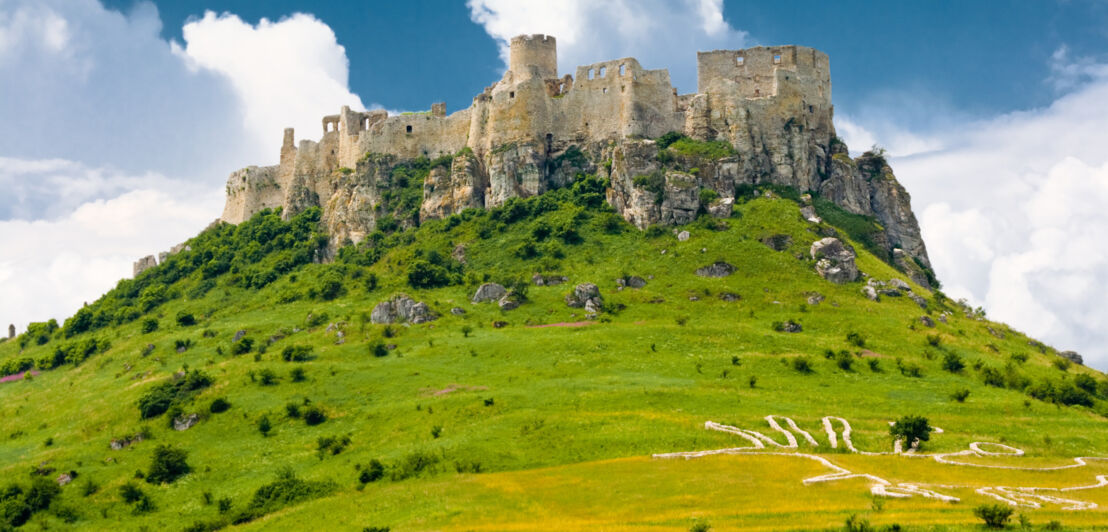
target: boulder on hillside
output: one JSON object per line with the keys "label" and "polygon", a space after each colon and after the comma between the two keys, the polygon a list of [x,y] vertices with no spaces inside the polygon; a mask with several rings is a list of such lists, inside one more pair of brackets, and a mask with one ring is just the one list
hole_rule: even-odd
{"label": "boulder on hillside", "polygon": [[919,318],[920,323],[927,327],[931,328],[935,327],[935,323],[928,315],[924,315]]}
{"label": "boulder on hillside", "polygon": [[913,291],[911,287],[906,281],[896,278],[889,280],[887,284],[893,288],[908,292]]}
{"label": "boulder on hillside", "polygon": [[555,275],[545,276],[541,274],[535,274],[532,278],[533,284],[537,286],[553,286],[562,284],[569,281],[568,277],[560,275]]}
{"label": "boulder on hillside", "polygon": [[854,261],[855,253],[838,239],[833,237],[827,237],[813,243],[809,250],[812,258],[817,260],[816,271],[822,278],[837,284],[852,282],[857,279],[859,273]]}
{"label": "boulder on hillside", "polygon": [[691,236],[689,232],[684,230],[683,231],[678,232],[677,237],[679,241],[688,241]]}
{"label": "boulder on hillside", "polygon": [[909,292],[908,297],[917,304],[920,308],[925,309],[927,308],[927,302],[925,298],[914,293]]}
{"label": "boulder on hillside", "polygon": [[577,285],[571,293],[566,295],[565,301],[568,306],[575,308],[584,308],[589,314],[595,314],[601,311],[603,304],[603,300],[600,294],[599,288],[594,284],[590,283],[582,283]]}
{"label": "boulder on hillside", "polygon": [[1083,365],[1083,357],[1075,351],[1067,350],[1058,353],[1060,357],[1067,359],[1079,365]]}
{"label": "boulder on hillside", "polygon": [[627,287],[637,289],[645,287],[647,283],[645,279],[639,276],[633,276],[622,277],[615,280],[617,284],[620,288]]}
{"label": "boulder on hillside", "polygon": [[790,235],[782,234],[776,234],[761,238],[762,243],[775,251],[785,251],[792,243],[792,238]]}
{"label": "boulder on hillside", "polygon": [[817,214],[814,207],[809,205],[810,206],[805,206],[800,209],[801,216],[808,222],[817,224],[822,222],[822,220]]}
{"label": "boulder on hillside", "polygon": [[525,299],[523,295],[514,291],[509,291],[502,297],[498,301],[499,308],[504,311],[513,310],[519,307]]}
{"label": "boulder on hillside", "polygon": [[485,283],[480,286],[474,294],[471,300],[474,303],[479,303],[489,301],[496,301],[504,297],[507,293],[507,289],[502,285],[495,283]]}
{"label": "boulder on hillside", "polygon": [[877,291],[872,285],[867,285],[862,288],[862,293],[869,299],[873,301],[879,301],[879,296]]}
{"label": "boulder on hillside", "polygon": [[375,324],[407,323],[418,324],[432,321],[438,318],[425,303],[415,301],[406,295],[400,294],[389,300],[382,302],[375,306],[371,314],[371,322]]}
{"label": "boulder on hillside", "polygon": [[825,300],[825,296],[817,292],[808,292],[804,295],[807,295],[807,305],[817,305]]}
{"label": "boulder on hillside", "polygon": [[199,420],[198,414],[192,413],[193,414],[183,415],[173,419],[173,428],[177,431],[183,431],[188,429],[197,424]]}
{"label": "boulder on hillside", "polygon": [[734,273],[736,270],[735,266],[723,261],[718,261],[712,264],[702,267],[696,270],[696,275],[703,277],[719,278],[728,276]]}

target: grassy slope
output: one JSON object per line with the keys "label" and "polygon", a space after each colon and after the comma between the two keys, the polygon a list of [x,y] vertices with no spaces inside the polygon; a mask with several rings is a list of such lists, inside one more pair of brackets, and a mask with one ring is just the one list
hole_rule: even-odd
{"label": "grassy slope", "polygon": [[[977,440],[1008,442],[1035,456],[1056,459],[1108,453],[1104,438],[1108,422],[1088,409],[1030,401],[1020,392],[984,386],[971,367],[958,376],[940,370],[940,357],[926,358],[927,335],[938,332],[945,347],[1000,368],[1014,352],[1030,355],[1019,371],[1033,379],[1063,375],[1018,332],[995,339],[982,322],[956,315],[933,330],[917,326],[922,310],[905,297],[866,301],[856,284],[837,287],[818,278],[810,260],[797,260],[817,237],[787,200],[760,199],[742,204],[725,232],[693,227],[691,240],[680,243],[670,234],[652,238],[631,229],[611,235],[582,222],[583,244],[562,246],[566,259],[519,260],[506,253],[526,237],[529,221],[480,240],[474,222],[443,231],[441,222],[424,225],[413,244],[396,248],[372,268],[382,285],[368,293],[351,279],[345,296],[330,302],[300,300],[276,305],[278,294],[301,289],[329,267],[308,266],[258,291],[219,286],[197,301],[174,300],[153,311],[162,317],[160,331],[142,335],[139,321],[90,334],[111,339],[113,348],[75,367],[63,366],[31,380],[0,385],[0,477],[24,479],[31,465],[47,461],[60,470],[75,469],[102,485],[99,492],[84,499],[73,484],[60,498],[80,515],[75,527],[178,528],[219,517],[215,506],[202,504],[202,492],[231,497],[238,508],[283,465],[291,465],[303,478],[335,481],[335,495],[289,507],[247,526],[294,529],[317,527],[321,516],[345,526],[391,525],[394,530],[607,527],[686,528],[701,515],[718,527],[821,527],[839,525],[850,513],[870,511],[871,502],[863,481],[808,487],[799,480],[823,472],[817,465],[790,457],[725,457],[688,461],[651,461],[650,453],[730,447],[743,442],[701,427],[707,419],[765,431],[765,414],[789,415],[815,434],[825,414],[851,419],[859,448],[887,450],[887,420],[918,412],[947,431],[928,442],[929,451],[956,451]],[[598,283],[606,300],[627,308],[589,327],[533,329],[526,325],[578,321],[583,314],[561,300],[572,285],[529,288],[530,303],[504,314],[493,304],[468,304],[472,286],[413,291],[400,273],[416,248],[448,254],[456,243],[468,243],[466,271],[493,273],[495,280],[531,274],[542,263],[578,282]],[[167,429],[164,417],[146,421],[155,438],[121,451],[108,450],[108,440],[140,429],[136,402],[143,392],[185,365],[207,371],[216,381],[185,410],[205,412],[205,420],[185,433]],[[158,511],[136,516],[119,500],[118,487],[148,464],[154,445],[167,442],[188,450],[193,472],[170,486],[145,486]],[[428,324],[398,328],[388,357],[372,357],[367,345],[383,339],[384,327],[363,323],[372,305],[401,290],[431,305],[443,318]],[[986,499],[967,491],[957,506],[915,499],[892,501],[870,518],[875,522],[972,523],[971,506]],[[346,326],[343,346],[322,326],[290,334],[259,357],[215,354],[239,328],[258,341],[305,324],[307,314],[323,312]],[[442,458],[437,470],[406,481],[379,481],[359,490],[355,466],[375,458],[394,465],[417,450]],[[849,373],[820,355],[825,348],[857,350],[845,341],[847,331],[860,332],[881,359],[882,372],[873,372],[860,359]],[[832,456],[862,462],[857,467],[912,481],[919,463],[903,459]],[[325,408],[331,419],[315,428],[285,417],[284,404],[306,398]],[[1054,507],[1035,513],[1036,522],[1056,518],[1072,524],[1107,522],[1104,512],[1066,513]],[[317,458],[317,437],[350,434],[353,443],[340,455]],[[719,258],[738,266],[737,274],[721,279],[702,279],[691,272]],[[316,359],[299,364],[280,361],[280,349],[291,344],[315,345]],[[864,251],[858,260],[861,270],[881,279],[903,276]],[[614,279],[623,274],[654,276],[644,289],[616,291]],[[792,248],[777,253],[757,241],[773,232],[793,235]],[[810,356],[816,372],[804,376],[781,362],[796,355]],[[923,366],[923,378],[904,377],[895,370],[895,356]],[[276,387],[252,384],[250,375],[268,367],[282,377]],[[774,333],[771,323],[791,319],[803,324],[802,334]],[[206,414],[209,400],[222,395],[234,405],[224,414]],[[171,322],[180,309],[202,317],[195,327],[179,327]],[[1063,473],[1057,482],[1089,483],[1091,469]],[[273,434],[264,439],[255,428],[258,417],[267,413],[274,422]],[[291,383],[288,373],[295,364],[307,370],[307,382]],[[55,516],[39,512],[30,529],[59,523]],[[173,351],[174,340],[189,338],[197,345],[181,355]],[[803,306],[808,290],[828,296],[820,306]],[[16,355],[15,342],[0,343],[0,362]],[[972,391],[965,404],[947,398],[958,386]],[[455,473],[455,464],[476,465],[482,473]],[[726,290],[743,296],[730,303],[715,297]],[[37,359],[56,341],[26,351]],[[157,346],[151,356],[140,356],[147,342]],[[464,317],[450,314],[453,305],[468,309]],[[1088,491],[1086,500],[1106,499]]]}

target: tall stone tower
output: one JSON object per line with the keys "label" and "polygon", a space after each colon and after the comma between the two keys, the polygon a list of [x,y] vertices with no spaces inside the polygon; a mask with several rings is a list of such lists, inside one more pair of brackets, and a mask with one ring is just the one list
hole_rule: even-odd
{"label": "tall stone tower", "polygon": [[557,77],[557,64],[556,41],[554,37],[541,34],[523,35],[512,38],[510,46],[509,68],[517,81],[536,77],[540,79],[549,79]]}

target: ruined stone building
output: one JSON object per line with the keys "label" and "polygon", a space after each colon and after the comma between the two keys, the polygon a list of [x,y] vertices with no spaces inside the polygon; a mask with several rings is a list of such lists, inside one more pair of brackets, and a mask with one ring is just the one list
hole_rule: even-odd
{"label": "ruined stone building", "polygon": [[[635,226],[687,223],[702,209],[726,216],[738,185],[773,183],[820,195],[857,214],[872,216],[884,227],[889,253],[927,265],[928,259],[908,197],[880,156],[851,159],[833,128],[829,56],[804,46],[778,46],[697,53],[698,79],[696,94],[677,94],[666,69],[648,70],[630,57],[576,67],[575,74],[559,77],[555,38],[542,35],[526,35],[511,39],[509,67],[501,79],[474,98],[470,107],[448,114],[443,103],[432,104],[430,112],[389,116],[385,110],[358,112],[346,108],[322,119],[322,138],[296,140],[293,129],[285,129],[278,166],[244,168],[230,175],[222,220],[237,224],[262,209],[281,207],[286,218],[314,205],[322,208],[324,221],[335,245],[361,241],[383,215],[381,202],[390,164],[415,158],[454,155],[449,164],[432,169],[424,184],[419,219],[439,218],[473,207],[494,207],[513,197],[528,197],[569,183],[579,171],[609,178],[608,202]],[[653,140],[673,130],[698,140],[722,140],[731,144],[738,154],[704,164],[694,174],[661,165]],[[634,184],[636,176],[662,171],[666,187],[661,197]],[[704,187],[719,193],[714,205],[701,206],[698,193]]]}

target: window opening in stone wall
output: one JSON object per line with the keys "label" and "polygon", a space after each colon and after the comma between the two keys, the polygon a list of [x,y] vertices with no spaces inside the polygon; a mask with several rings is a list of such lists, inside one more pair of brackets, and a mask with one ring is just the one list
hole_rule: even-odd
{"label": "window opening in stone wall", "polygon": [[744,60],[745,58],[741,56],[740,56],[736,58],[736,64],[739,66],[743,66],[744,64]]}
{"label": "window opening in stone wall", "polygon": [[413,128],[412,127],[411,125],[407,125],[406,127],[406,131],[407,133],[411,133]]}
{"label": "window opening in stone wall", "polygon": [[756,97],[760,96],[760,91],[759,89],[755,89],[754,92],[754,96]]}
{"label": "window opening in stone wall", "polygon": [[602,93],[606,94],[608,92],[608,88],[607,87],[603,87],[605,88],[602,88]]}
{"label": "window opening in stone wall", "polygon": [[621,86],[621,93],[624,92],[625,92],[625,86]]}
{"label": "window opening in stone wall", "polygon": [[606,67],[600,67],[599,70],[598,76],[601,77],[606,77]]}
{"label": "window opening in stone wall", "polygon": [[775,64],[780,64],[781,60],[781,56],[779,54],[775,54],[773,58],[774,65]]}
{"label": "window opening in stone wall", "polygon": [[510,98],[514,98],[515,94],[514,91],[510,91],[509,96]]}
{"label": "window opening in stone wall", "polygon": [[588,69],[587,76],[588,79],[590,80],[594,79],[594,69]]}
{"label": "window opening in stone wall", "polygon": [[811,105],[809,105],[808,108],[810,113],[813,113],[814,111],[814,107]]}
{"label": "window opening in stone wall", "polygon": [[619,67],[619,75],[621,76],[625,75],[625,65],[623,64],[622,63]]}
{"label": "window opening in stone wall", "polygon": [[545,137],[546,143],[546,154],[549,155],[552,151],[552,146],[553,136],[551,133],[547,133]]}

